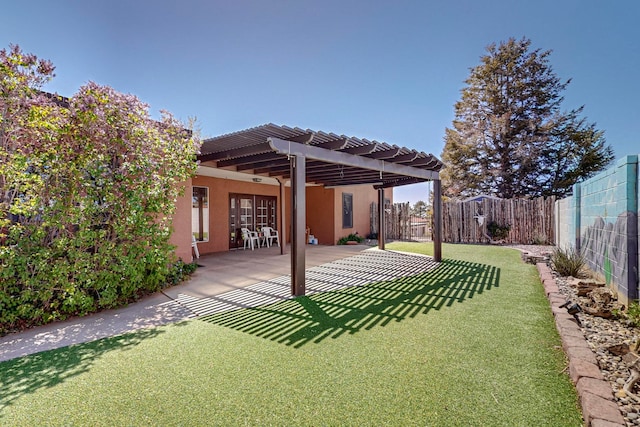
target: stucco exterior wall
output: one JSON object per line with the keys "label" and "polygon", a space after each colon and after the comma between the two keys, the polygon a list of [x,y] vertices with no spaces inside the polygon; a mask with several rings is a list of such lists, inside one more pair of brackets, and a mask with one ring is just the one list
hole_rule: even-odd
{"label": "stucco exterior wall", "polygon": [[[326,245],[335,245],[340,238],[357,231],[364,238],[370,232],[370,206],[372,202],[377,202],[377,191],[370,186],[355,186],[328,188],[311,186],[306,188],[306,223],[314,237],[318,239],[319,244]],[[343,228],[342,219],[342,193],[348,193],[353,195],[353,227]],[[385,197],[393,202],[391,189],[385,189]]]}
{"label": "stucco exterior wall", "polygon": [[[377,202],[378,198],[377,191],[371,186],[348,186],[336,188],[334,196],[335,211],[334,222],[334,229],[333,244],[336,244],[339,239],[357,231],[360,236],[365,237],[370,231],[370,211],[372,202]],[[344,228],[342,222],[343,218],[342,213],[342,193],[348,193],[353,194],[353,227]],[[385,189],[385,198],[390,200],[393,204],[393,194],[392,189]]]}
{"label": "stucco exterior wall", "polygon": [[[209,188],[209,241],[198,242],[199,253],[204,254],[229,250],[229,193],[275,196],[279,207],[281,203],[279,186],[198,175],[185,186],[185,195],[178,200],[177,211],[173,221],[174,229],[171,241],[177,246],[175,254],[188,263],[192,260],[191,238],[192,204],[191,194],[194,186]],[[335,245],[338,239],[356,231],[364,237],[370,232],[370,204],[377,201],[377,191],[370,186],[358,186],[331,188],[308,186],[306,190],[306,223],[321,245]],[[283,242],[290,242],[291,210],[290,187],[286,187],[284,205],[286,230],[280,230],[280,209],[278,209],[277,227]],[[353,227],[342,228],[342,192],[353,194]],[[386,189],[385,198],[392,200],[392,189]]]}
{"label": "stucco exterior wall", "polygon": [[621,299],[625,304],[638,298],[638,274],[639,268],[638,245],[639,238],[638,213],[638,200],[640,193],[638,186],[638,155],[625,156],[612,167],[590,179],[574,186],[573,196],[559,202],[568,209],[558,211],[561,217],[559,223],[566,224],[567,232],[558,242],[560,247],[565,241],[581,249],[591,270],[603,276],[607,283],[616,288]]}
{"label": "stucco exterior wall", "polygon": [[334,240],[334,227],[336,211],[335,206],[335,189],[328,189],[319,186],[317,187],[306,187],[306,223],[314,237],[318,239],[318,243],[324,245],[332,245],[336,243]]}
{"label": "stucco exterior wall", "polygon": [[178,198],[176,205],[176,210],[172,218],[173,232],[170,238],[170,243],[176,246],[175,253],[177,257],[181,259],[186,263],[191,263],[193,259],[191,243],[191,208],[192,180],[190,179],[182,185],[184,189],[184,194]]}
{"label": "stucco exterior wall", "polygon": [[279,187],[273,185],[225,179],[203,176],[197,176],[193,178],[193,186],[207,187],[209,190],[209,229],[210,237],[208,242],[198,242],[199,251],[204,254],[208,253],[225,251],[229,250],[229,193],[249,194],[271,196],[277,197],[279,204]]}

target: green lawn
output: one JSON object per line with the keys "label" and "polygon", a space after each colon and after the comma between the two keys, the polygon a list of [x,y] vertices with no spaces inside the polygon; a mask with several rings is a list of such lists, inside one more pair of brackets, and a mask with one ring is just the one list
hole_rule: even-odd
{"label": "green lawn", "polygon": [[[363,425],[424,426],[581,426],[576,393],[564,369],[565,362],[551,314],[534,267],[520,262],[518,251],[498,247],[444,245],[445,262],[434,272],[408,278],[296,299],[257,309],[248,309],[47,352],[0,364],[0,426],[88,425],[142,425],[359,426]],[[428,253],[432,249],[428,244],[389,243],[388,249]]]}

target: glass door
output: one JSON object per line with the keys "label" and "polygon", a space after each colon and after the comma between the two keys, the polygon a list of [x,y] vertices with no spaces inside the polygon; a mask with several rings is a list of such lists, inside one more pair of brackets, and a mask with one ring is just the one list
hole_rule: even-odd
{"label": "glass door", "polygon": [[247,228],[251,230],[255,230],[254,195],[230,194],[229,217],[229,249],[243,248],[243,244],[241,228]]}
{"label": "glass door", "polygon": [[247,228],[252,231],[257,231],[261,228],[267,226],[277,229],[276,216],[276,212],[277,198],[273,196],[265,196],[241,194],[230,194],[229,199],[229,249],[243,248],[243,244],[241,228]]}
{"label": "glass door", "polygon": [[229,249],[233,249],[238,247],[237,242],[240,237],[241,241],[241,235],[239,236],[240,231],[240,227],[238,221],[239,218],[237,198],[232,194],[230,194],[229,203]]}

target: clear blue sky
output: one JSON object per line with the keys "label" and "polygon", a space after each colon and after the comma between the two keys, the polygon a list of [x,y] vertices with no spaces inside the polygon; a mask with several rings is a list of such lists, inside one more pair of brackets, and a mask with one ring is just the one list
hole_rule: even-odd
{"label": "clear blue sky", "polygon": [[[85,1],[83,0],[4,1],[0,18],[0,48],[12,43],[55,64],[57,77],[45,89],[68,97],[89,80],[135,95],[149,104],[155,117],[160,109],[167,109],[181,119],[196,116],[206,138],[270,122],[372,139],[413,148],[441,156],[445,128],[450,126],[463,83],[489,44],[523,36],[531,39],[533,48],[552,49],[551,63],[558,77],[573,80],[565,92],[565,110],[585,105],[584,116],[603,130],[617,157],[640,153],[640,0],[551,0],[526,1],[506,0],[392,1],[364,0],[203,1],[133,0]],[[397,188],[394,200],[414,202],[426,198],[426,184]]]}

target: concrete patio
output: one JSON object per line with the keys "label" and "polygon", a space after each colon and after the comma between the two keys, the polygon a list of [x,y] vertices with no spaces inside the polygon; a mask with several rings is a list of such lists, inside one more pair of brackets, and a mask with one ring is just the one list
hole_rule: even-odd
{"label": "concrete patio", "polygon": [[[200,266],[192,276],[191,280],[177,286],[165,290],[164,293],[172,299],[177,299],[179,294],[184,294],[198,298],[203,298],[213,296],[277,277],[290,274],[291,256],[288,246],[286,255],[280,255],[280,248],[274,245],[269,248],[265,247],[255,249],[239,250],[215,253],[201,256],[196,262]],[[315,245],[306,245],[306,269],[315,266],[355,255],[371,247],[363,245],[341,245],[337,246]]]}
{"label": "concrete patio", "polygon": [[[164,325],[215,313],[273,303],[291,298],[290,254],[281,255],[278,246],[253,250],[239,250],[202,256],[198,261],[199,267],[190,280],[143,299],[124,308],[108,310],[85,317],[69,319],[0,338],[0,361],[75,344],[91,341],[140,329]],[[345,246],[326,246],[308,245],[306,249],[306,289],[308,295],[423,273],[438,265],[431,257],[380,250],[363,245]]]}

